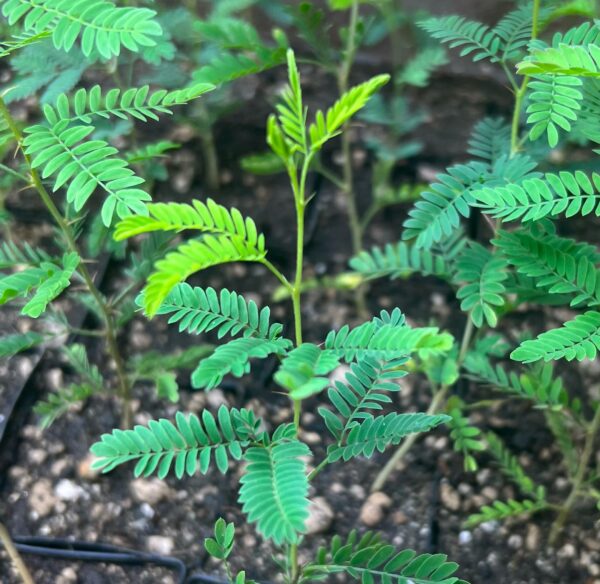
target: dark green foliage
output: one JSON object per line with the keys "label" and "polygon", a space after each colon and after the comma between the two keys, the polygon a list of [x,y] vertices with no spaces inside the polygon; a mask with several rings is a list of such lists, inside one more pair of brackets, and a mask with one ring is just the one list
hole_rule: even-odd
{"label": "dark green foliage", "polygon": [[484,118],[476,124],[474,128],[468,144],[468,153],[492,163],[498,160],[501,156],[505,155],[510,148],[510,128],[502,118]]}
{"label": "dark green foliage", "polygon": [[223,289],[218,293],[212,288],[193,287],[184,283],[176,286],[162,303],[156,314],[161,315],[170,315],[168,320],[169,324],[177,323],[179,331],[197,334],[215,330],[219,339],[227,335],[234,336],[239,334],[267,339],[274,339],[282,333],[283,325],[276,323],[271,323],[269,306],[259,309],[253,300],[247,301],[239,294]]}
{"label": "dark green foliage", "polygon": [[216,418],[206,409],[199,418],[193,414],[185,415],[179,412],[176,416],[176,425],[165,419],[149,422],[148,426],[137,426],[132,430],[115,430],[110,434],[104,434],[99,442],[93,445],[91,449],[98,459],[93,466],[107,472],[124,463],[131,461],[137,462],[134,471],[135,476],[149,476],[155,473],[162,479],[172,472],[180,479],[184,474],[191,476],[197,472],[207,474],[212,459],[221,473],[227,472],[230,458],[238,460],[242,457],[243,449],[258,437],[260,422],[250,410],[229,409],[222,405]]}
{"label": "dark green foliage", "polygon": [[512,184],[491,188],[481,188],[473,194],[482,209],[494,217],[501,218],[505,221],[512,221],[518,219],[525,221],[537,220],[562,214],[569,217],[579,214],[586,215],[600,212],[599,189],[600,175],[593,173],[591,179],[583,172],[579,170],[574,173],[563,171],[557,174],[551,173],[544,174],[544,179],[534,178],[525,181],[521,184]]}
{"label": "dark green foliage", "polygon": [[392,545],[382,542],[379,536],[372,532],[367,532],[361,537],[353,530],[345,541],[336,535],[332,540],[330,546],[319,548],[315,558],[305,569],[305,583],[321,579],[327,575],[344,574],[365,584],[467,584],[453,575],[458,568],[457,564],[448,561],[444,554],[428,554],[418,555],[411,549],[398,552]]}
{"label": "dark green foliage", "polygon": [[453,398],[449,401],[448,408],[448,413],[450,417],[448,421],[448,426],[450,430],[450,437],[454,443],[454,450],[462,453],[464,460],[464,467],[466,472],[475,472],[478,468],[478,464],[473,454],[485,450],[485,445],[480,438],[482,434],[480,429],[472,425],[467,417],[463,414],[462,409],[463,404],[458,398]]}
{"label": "dark green foliage", "polygon": [[125,91],[115,88],[104,93],[98,84],[89,89],[80,88],[71,99],[64,93],[57,98],[54,106],[46,104],[43,109],[45,118],[51,126],[63,121],[73,122],[78,121],[91,125],[96,117],[107,119],[114,117],[125,120],[131,118],[144,122],[150,119],[156,121],[160,120],[157,114],[172,114],[172,107],[185,104],[215,88],[211,84],[198,84],[189,88],[172,91],[160,90],[151,92],[148,85],[138,88],[130,88]]}
{"label": "dark green foliage", "polygon": [[127,165],[126,161],[114,156],[118,150],[102,140],[85,140],[95,131],[93,126],[82,125],[69,127],[69,121],[60,121],[51,127],[38,125],[26,128],[27,136],[24,142],[27,154],[32,157],[32,167],[40,169],[43,178],[54,176],[54,192],[68,184],[66,197],[68,202],[73,204],[76,210],[81,210],[95,190],[100,187],[107,195],[102,207],[102,218],[105,225],[110,227],[114,214],[122,218],[134,212],[142,214],[147,213],[144,202],[151,200],[150,195],[137,186],[145,181],[136,175]]}
{"label": "dark green foliage", "polygon": [[254,447],[247,450],[243,458],[247,464],[245,472],[240,481],[241,485],[239,499],[250,522],[255,522],[257,529],[263,536],[273,540],[276,544],[289,543],[296,543],[304,529],[304,523],[308,516],[308,481],[306,475],[306,463],[301,458],[311,454],[308,446],[297,440],[286,440],[276,441],[276,432],[274,436],[274,443],[261,447]]}
{"label": "dark green foliage", "polygon": [[420,273],[426,275],[433,275],[441,277],[448,277],[451,271],[447,261],[441,254],[433,253],[429,250],[420,249],[416,246],[410,246],[402,241],[393,244],[386,244],[385,248],[374,247],[370,250],[362,252],[350,260],[350,268],[369,279],[385,277],[396,278],[407,277],[414,273]]}
{"label": "dark green foliage", "polygon": [[325,389],[329,384],[329,379],[325,376],[333,371],[339,364],[339,358],[327,351],[323,351],[316,345],[309,343],[304,343],[288,353],[282,361],[281,365],[274,378],[277,383],[288,390],[290,397],[295,400],[305,399]]}
{"label": "dark green foliage", "polygon": [[365,358],[352,364],[349,372],[345,375],[345,382],[337,381],[328,391],[328,398],[334,410],[333,412],[325,407],[320,407],[319,412],[331,434],[339,442],[343,441],[347,433],[365,419],[372,417],[372,413],[381,411],[385,405],[390,404],[392,400],[388,393],[394,393],[400,391],[402,387],[396,382],[407,374],[401,367],[407,361],[403,359],[387,363],[371,358]]}
{"label": "dark green foliage", "polygon": [[600,312],[589,311],[577,316],[572,320],[565,323],[562,327],[542,333],[534,340],[525,341],[510,355],[514,360],[529,363],[541,360],[546,362],[559,359],[574,360],[594,359],[600,347]]}
{"label": "dark green foliage", "polygon": [[520,273],[535,279],[536,286],[544,289],[551,294],[567,294],[572,296],[571,306],[593,306],[600,303],[600,276],[595,266],[596,253],[590,254],[590,246],[577,244],[574,240],[561,238],[551,234],[533,234],[521,231],[512,232],[500,231],[494,242],[509,261]]}
{"label": "dark green foliage", "polygon": [[507,278],[506,268],[507,263],[504,258],[495,256],[481,245],[473,243],[463,250],[457,261],[457,272],[455,276],[456,281],[463,283],[457,293],[457,297],[461,301],[461,309],[467,312],[475,325],[480,328],[485,321],[490,327],[495,327],[498,321],[497,312],[504,304],[505,287],[504,282]]}
{"label": "dark green foliage", "polygon": [[255,337],[245,337],[232,340],[227,343],[216,348],[211,356],[201,361],[192,374],[192,384],[194,388],[212,389],[221,383],[225,375],[230,374],[236,377],[241,377],[250,371],[250,359],[266,357],[273,354],[282,356],[291,346],[291,341],[284,338],[267,339]]}
{"label": "dark green foliage", "polygon": [[25,31],[39,33],[47,31],[51,33],[54,46],[68,52],[73,46],[76,40],[80,37],[83,54],[89,56],[95,49],[106,59],[119,54],[122,46],[134,52],[145,46],[151,46],[155,44],[154,38],[162,33],[160,26],[153,20],[156,12],[145,8],[123,7],[119,8],[109,1],[99,0],[72,1],[68,0],[6,0],[2,5],[2,13],[11,25],[21,20]]}
{"label": "dark green foliage", "polygon": [[369,458],[377,451],[382,453],[389,445],[397,445],[409,434],[428,431],[437,426],[448,421],[448,415],[429,415],[421,413],[409,414],[398,414],[393,412],[389,414],[375,417],[368,415],[359,424],[353,425],[346,436],[343,444],[339,443],[328,447],[328,458],[331,463],[341,459],[347,461],[358,456]]}
{"label": "dark green foliage", "polygon": [[80,261],[79,257],[74,253],[68,253],[63,256],[61,263],[45,260],[36,265],[30,266],[23,270],[0,278],[0,305],[16,298],[26,298],[31,296],[22,310],[22,314],[36,319],[43,313],[50,302],[56,298],[70,285],[70,281]]}
{"label": "dark green foliage", "polygon": [[384,322],[375,319],[351,329],[347,324],[338,331],[332,331],[327,335],[324,346],[325,349],[348,361],[370,357],[389,361],[417,353],[423,356],[431,354],[442,353],[449,350],[453,340],[448,333],[440,333],[438,328],[434,327],[411,328],[404,323]]}

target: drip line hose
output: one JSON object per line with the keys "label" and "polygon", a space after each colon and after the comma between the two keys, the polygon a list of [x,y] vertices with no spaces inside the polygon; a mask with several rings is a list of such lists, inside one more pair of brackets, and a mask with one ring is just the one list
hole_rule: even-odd
{"label": "drip line hose", "polygon": [[174,572],[178,584],[228,584],[226,580],[221,578],[199,573],[189,576],[187,567],[180,559],[168,556],[164,556],[141,552],[108,544],[97,543],[57,538],[35,537],[14,537],[13,540],[18,551],[22,554],[27,554],[67,561],[92,562],[106,563],[118,565],[136,566],[153,565],[166,568]]}
{"label": "drip line hose", "polygon": [[[201,572],[193,571],[181,560],[171,556],[165,556],[142,552],[108,544],[67,539],[30,536],[14,536],[13,541],[19,553],[32,555],[66,561],[87,562],[94,562],[128,566],[137,566],[154,565],[168,569],[175,573],[177,584],[229,584],[228,580]],[[266,581],[261,584],[271,584]]]}

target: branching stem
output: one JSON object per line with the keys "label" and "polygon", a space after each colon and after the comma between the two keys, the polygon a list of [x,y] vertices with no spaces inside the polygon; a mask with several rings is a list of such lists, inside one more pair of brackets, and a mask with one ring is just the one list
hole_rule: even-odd
{"label": "branching stem", "polygon": [[594,446],[595,440],[600,430],[600,406],[597,406],[593,418],[586,431],[584,446],[579,462],[576,474],[573,478],[571,491],[561,508],[560,512],[552,527],[549,539],[549,542],[552,546],[556,541],[574,505],[575,505],[581,494],[589,464],[594,451]]}
{"label": "branching stem", "polygon": [[[418,434],[410,434],[403,442],[377,476],[371,487],[372,492],[381,490],[402,459],[414,444],[419,436]],[[459,369],[467,354],[473,335],[475,329],[470,315],[468,315],[466,325],[463,334],[460,351],[457,360],[457,365]],[[444,405],[446,397],[451,386],[447,384],[443,384],[435,393],[426,412],[429,415],[434,415],[440,412]]]}
{"label": "branching stem", "polygon": [[[526,94],[527,87],[530,79],[529,76],[525,76],[522,81],[520,86],[515,91],[515,103],[513,113],[511,128],[511,156],[514,156],[518,151],[520,146],[519,137],[519,130],[523,101]],[[539,30],[539,18],[540,4],[541,0],[534,0],[532,11],[532,41],[537,38]]]}
{"label": "branching stem", "polygon": [[[117,344],[115,326],[113,316],[107,303],[95,284],[85,262],[81,261],[78,267],[78,271],[95,301],[102,315],[105,325],[107,350],[115,364],[119,387],[119,391],[122,401],[122,425],[125,429],[131,426],[131,388],[122,357]],[[0,96],[0,114],[4,119],[23,154],[31,179],[31,184],[35,189],[54,220],[60,229],[70,250],[81,257],[72,229],[55,204],[52,198],[44,186],[37,170],[32,167],[31,158],[24,152],[22,135],[4,101]]]}

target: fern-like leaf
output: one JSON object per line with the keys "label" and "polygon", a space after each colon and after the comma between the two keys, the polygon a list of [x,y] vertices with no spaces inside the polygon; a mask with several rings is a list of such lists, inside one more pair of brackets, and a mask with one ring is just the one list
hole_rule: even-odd
{"label": "fern-like leaf", "polygon": [[240,460],[244,450],[259,434],[260,422],[251,411],[243,409],[231,409],[221,406],[216,417],[207,410],[203,410],[201,418],[192,414],[187,415],[177,412],[175,424],[165,419],[149,421],[148,426],[138,426],[130,430],[115,430],[110,434],[104,434],[99,442],[92,445],[91,450],[98,458],[94,463],[94,468],[101,469],[105,473],[126,462],[136,461],[134,475],[147,477],[155,473],[161,478],[166,477],[172,470],[179,479],[186,474],[191,476],[197,472],[204,474],[208,472],[212,458],[220,472],[225,473],[229,467],[229,459]]}
{"label": "fern-like leaf", "polygon": [[454,450],[462,453],[464,461],[464,468],[466,472],[474,472],[478,470],[478,464],[473,454],[485,450],[485,445],[481,438],[482,433],[479,428],[471,424],[470,420],[463,412],[464,405],[460,399],[453,397],[449,401],[447,410],[450,417],[448,421],[448,425],[450,432],[450,437],[454,444]]}
{"label": "fern-like leaf", "polygon": [[486,25],[476,21],[471,21],[457,15],[430,18],[418,24],[434,38],[438,39],[443,43],[448,44],[450,48],[461,48],[460,56],[472,55],[472,59],[476,62],[485,59],[496,61],[502,45],[502,40],[500,36]]}
{"label": "fern-like leaf", "polygon": [[406,375],[406,371],[400,368],[405,363],[405,359],[389,362],[383,362],[370,358],[365,358],[351,365],[350,372],[346,373],[344,382],[338,380],[328,391],[328,399],[334,411],[321,406],[318,410],[332,436],[340,443],[344,440],[346,434],[363,420],[372,416],[371,412],[382,410],[383,405],[391,403],[391,397],[387,394],[401,391],[401,386],[396,382]]}
{"label": "fern-like leaf", "polygon": [[534,368],[519,375],[513,371],[508,371],[501,365],[493,365],[488,359],[476,354],[469,354],[463,364],[469,377],[477,382],[487,384],[500,391],[520,398],[530,400],[539,408],[545,408],[554,410],[559,409],[568,404],[568,395],[560,378],[555,378],[553,374],[553,367],[549,364]]}
{"label": "fern-like leaf", "polygon": [[554,76],[567,76],[600,78],[600,46],[593,43],[578,46],[565,43],[561,43],[556,46],[550,47],[540,50],[534,50],[529,57],[518,65],[518,72],[525,75],[550,74]]}
{"label": "fern-like leaf", "polygon": [[26,297],[34,290],[36,291],[22,310],[22,314],[35,318],[39,317],[45,310],[48,304],[57,297],[69,286],[71,277],[79,264],[80,258],[74,253],[68,253],[63,256],[61,265],[48,261],[43,261],[37,266],[29,267],[22,271],[6,276],[0,280],[0,304],[3,304],[15,298]]}
{"label": "fern-like leaf", "polygon": [[144,291],[145,306],[146,314],[150,316],[154,315],[175,285],[182,282],[195,273],[213,266],[234,262],[262,262],[267,252],[244,240],[222,236],[205,235],[201,240],[192,240],[180,245],[177,250],[169,253],[155,264],[155,270],[149,278]]}
{"label": "fern-like leaf", "polygon": [[[495,34],[502,39],[502,46],[499,56],[500,61],[505,63],[511,61],[515,61],[520,58],[531,39],[532,33],[532,5],[528,1],[526,4],[515,9],[506,14],[497,24],[494,28]],[[538,18],[543,19],[547,11],[543,9],[539,13]]]}
{"label": "fern-like leaf", "polygon": [[466,528],[474,527],[482,523],[490,521],[501,521],[510,518],[522,516],[527,516],[546,509],[550,506],[544,501],[536,501],[527,499],[519,501],[510,498],[507,502],[500,501],[496,501],[491,505],[486,505],[481,508],[478,513],[470,516],[465,523]]}
{"label": "fern-like leaf", "polygon": [[16,51],[18,51],[29,45],[34,44],[50,36],[50,32],[35,33],[30,31],[26,33],[13,36],[12,39],[0,41],[0,58],[5,57]]}
{"label": "fern-like leaf", "polygon": [[501,118],[484,118],[476,124],[469,139],[467,152],[472,155],[483,159],[492,164],[502,156],[507,154],[510,149],[510,126]]}
{"label": "fern-like leaf", "polygon": [[339,134],[343,126],[359,111],[365,106],[373,94],[389,81],[390,75],[384,74],[372,78],[365,82],[350,89],[337,100],[325,113],[318,111],[314,122],[309,126],[310,146],[313,151],[319,150],[328,141]]}
{"label": "fern-like leaf", "polygon": [[407,356],[413,353],[417,353],[421,356],[443,353],[449,350],[452,344],[452,337],[448,334],[439,332],[437,327],[412,328],[404,324],[382,323],[371,321],[351,329],[347,324],[338,331],[331,331],[326,337],[324,348],[347,361],[351,361],[368,357],[389,361]]}
{"label": "fern-like leaf", "polygon": [[41,169],[42,178],[54,177],[53,191],[56,191],[68,183],[67,201],[73,204],[77,211],[83,207],[96,188],[100,188],[108,195],[103,204],[101,213],[103,222],[106,226],[110,226],[115,212],[120,217],[125,217],[133,213],[147,214],[144,202],[150,200],[150,196],[137,186],[145,181],[135,175],[126,162],[116,157],[117,149],[102,140],[82,141],[94,131],[94,126],[80,125],[69,127],[69,121],[61,121],[50,127],[38,125],[26,128],[27,135],[24,141],[25,152],[32,157],[32,167]]}
{"label": "fern-like leaf", "polygon": [[346,461],[359,456],[370,458],[376,451],[383,452],[388,446],[399,444],[403,438],[410,434],[428,431],[437,426],[448,421],[449,417],[445,415],[431,415],[420,413],[398,414],[394,412],[385,415],[374,417],[370,415],[366,417],[358,424],[353,426],[348,433],[343,443],[332,444],[328,449],[328,461],[333,462],[340,460]]}
{"label": "fern-like leaf", "polygon": [[285,49],[281,48],[277,48],[269,51],[261,51],[260,54],[256,54],[251,57],[243,54],[234,54],[224,51],[210,61],[210,63],[198,69],[192,73],[192,78],[194,83],[207,84],[218,86],[246,76],[256,74],[267,70],[277,66],[285,61]]}
{"label": "fern-like leaf", "polygon": [[342,574],[366,584],[468,584],[454,575],[458,569],[458,564],[447,561],[447,556],[440,554],[426,554],[418,555],[412,550],[397,551],[394,546],[381,541],[380,536],[370,531],[359,537],[356,531],[352,531],[346,540],[335,535],[329,547],[319,547],[315,559],[304,568],[304,578],[302,584],[321,580],[329,575]]}
{"label": "fern-like leaf", "polygon": [[541,360],[546,362],[564,358],[568,361],[575,359],[579,361],[596,358],[600,345],[600,312],[588,311],[567,322],[560,328],[544,332],[535,339],[524,341],[516,350],[511,353],[511,358],[517,361],[529,363]]}
{"label": "fern-like leaf", "polygon": [[157,44],[153,37],[162,35],[162,29],[154,19],[156,12],[147,8],[125,7],[116,7],[113,3],[106,0],[87,0],[83,1],[61,0],[6,0],[2,6],[2,13],[11,25],[22,20],[25,31],[39,33],[51,31],[54,47],[68,52],[73,46],[76,40],[80,37],[82,51],[88,57],[95,48],[106,59],[119,55],[122,47],[134,51]]}
{"label": "fern-like leaf", "polygon": [[519,231],[515,232],[500,231],[494,242],[511,264],[516,266],[518,272],[535,279],[536,286],[545,289],[551,294],[565,294],[574,295],[571,301],[571,306],[595,306],[600,304],[600,275],[588,253],[588,246],[582,246],[573,241],[550,234],[537,235]]}
{"label": "fern-like leaf", "polygon": [[199,334],[215,330],[219,339],[227,335],[235,336],[241,334],[246,337],[251,336],[266,339],[276,339],[281,333],[284,325],[270,322],[270,307],[259,308],[253,300],[248,301],[235,292],[223,289],[218,293],[212,288],[192,287],[185,282],[176,286],[161,305],[156,314],[161,315],[169,315],[169,324],[178,323],[179,332],[187,332],[191,334]]}
{"label": "fern-like leaf", "polygon": [[475,201],[471,187],[480,183],[487,174],[489,169],[485,163],[473,162],[466,165],[457,165],[448,169],[446,174],[437,175],[438,182],[432,184],[429,190],[422,192],[421,198],[409,213],[409,217],[404,223],[403,240],[416,239],[415,245],[419,248],[429,248],[435,243],[450,235],[459,226],[461,217],[469,218],[470,214],[470,205]]}
{"label": "fern-like leaf", "polygon": [[236,208],[229,209],[209,199],[206,204],[196,200],[191,204],[166,203],[150,204],[146,206],[148,216],[132,216],[120,222],[115,231],[115,239],[120,240],[144,233],[189,230],[199,231],[205,234],[201,239],[188,241],[162,259],[156,262],[156,270],[149,278],[144,293],[145,308],[148,315],[153,316],[175,285],[183,281],[196,272],[218,264],[237,261],[261,262],[266,256],[264,236],[258,233],[255,223],[251,218],[244,218]]}
{"label": "fern-like leaf", "polygon": [[330,353],[322,351],[318,346],[310,343],[303,344],[289,352],[283,360],[279,369],[274,377],[275,381],[289,392],[290,398],[294,400],[305,399],[322,391],[329,385],[329,379],[325,376],[335,369],[339,364],[339,359]]}
{"label": "fern-like leaf", "polygon": [[119,241],[141,234],[159,231],[175,231],[192,230],[221,235],[245,241],[260,250],[264,250],[264,236],[258,233],[254,221],[248,217],[244,218],[236,208],[229,209],[209,198],[206,203],[194,199],[191,204],[181,203],[151,203],[145,206],[147,213],[142,216],[130,216],[119,222],[116,227],[114,238]]}
{"label": "fern-like leaf", "polygon": [[490,452],[496,459],[503,473],[518,486],[523,493],[530,496],[534,496],[538,489],[531,478],[527,475],[516,457],[507,448],[498,435],[492,432],[488,432],[485,436]]}
{"label": "fern-like leaf", "polygon": [[124,119],[134,118],[145,122],[149,119],[157,121],[159,113],[168,114],[172,113],[171,107],[185,104],[215,88],[211,84],[199,84],[185,89],[170,91],[162,90],[151,92],[148,85],[140,88],[130,88],[125,91],[115,88],[103,93],[100,86],[96,85],[89,89],[80,88],[71,99],[64,93],[59,96],[54,106],[46,104],[43,109],[45,118],[51,126],[63,121],[73,122],[78,121],[90,125],[96,117],[107,119],[113,117]]}
{"label": "fern-like leaf", "polygon": [[302,458],[310,454],[310,449],[303,443],[296,440],[287,440],[261,447],[248,448],[243,458],[247,464],[245,473],[240,480],[241,486],[238,501],[243,504],[243,511],[247,514],[249,522],[256,523],[257,530],[265,537],[272,540],[277,546],[286,543],[296,543],[304,529],[304,523],[308,516],[308,482],[306,474],[306,464]]}
{"label": "fern-like leaf", "polygon": [[519,220],[524,221],[540,220],[545,217],[553,217],[564,213],[567,218],[578,214],[587,215],[593,212],[600,216],[600,175],[593,173],[591,178],[579,170],[573,173],[565,171],[557,173],[546,173],[543,178],[533,178],[524,180],[521,184],[511,184],[495,187],[484,187],[473,192],[473,196],[484,212],[505,221]]}
{"label": "fern-like leaf", "polygon": [[405,242],[401,241],[394,244],[387,244],[383,249],[376,246],[367,251],[363,251],[350,260],[350,267],[367,279],[373,279],[387,277],[392,279],[405,278],[414,273],[419,273],[425,275],[433,275],[445,278],[450,277],[451,269],[445,257],[440,254],[414,246],[410,246]]}
{"label": "fern-like leaf", "polygon": [[527,109],[527,123],[531,125],[529,136],[532,141],[537,139],[546,132],[548,143],[551,147],[557,146],[559,139],[559,128],[567,132],[572,130],[572,122],[576,122],[583,98],[582,92],[578,89],[582,84],[581,80],[572,76],[552,76],[544,75],[529,83],[529,105]]}
{"label": "fern-like leaf", "polygon": [[3,269],[11,267],[15,267],[21,265],[37,265],[45,261],[51,261],[50,257],[45,251],[40,248],[33,247],[27,242],[18,244],[13,241],[7,241],[0,244],[0,268]]}
{"label": "fern-like leaf", "polygon": [[461,302],[461,309],[468,312],[474,324],[478,327],[482,327],[484,319],[490,327],[495,327],[498,321],[496,310],[504,305],[504,296],[505,291],[504,282],[507,277],[506,269],[507,261],[501,257],[495,257],[489,250],[473,242],[470,246],[466,247],[457,262],[457,273],[454,279],[464,283],[457,292],[457,297]]}
{"label": "fern-like leaf", "polygon": [[249,359],[258,358],[264,358],[272,354],[281,355],[291,348],[292,343],[288,339],[282,338],[268,339],[253,337],[245,337],[232,340],[225,344],[218,347],[211,356],[201,361],[192,375],[192,384],[194,388],[212,389],[221,383],[225,375],[229,374],[240,377],[248,373],[250,366]]}

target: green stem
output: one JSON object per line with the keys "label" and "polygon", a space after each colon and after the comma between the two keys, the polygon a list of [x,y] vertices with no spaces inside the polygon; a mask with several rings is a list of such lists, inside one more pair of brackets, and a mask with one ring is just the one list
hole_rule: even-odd
{"label": "green stem", "polygon": [[310,472],[308,476],[308,480],[311,481],[329,464],[329,459],[326,457],[325,459],[321,461],[321,463]]}
{"label": "green stem", "polygon": [[[410,434],[397,450],[377,476],[371,487],[372,492],[381,490],[399,463],[416,441],[420,434]],[[429,415],[434,415],[440,412],[444,405],[447,394],[452,385],[444,384],[435,392],[432,400],[426,412]],[[458,369],[460,367],[465,358],[473,336],[474,330],[474,326],[469,314],[463,334],[460,351],[457,360]]]}
{"label": "green stem", "polygon": [[[294,281],[291,287],[291,293],[293,306],[295,337],[295,346],[299,346],[303,343],[302,328],[301,299],[303,280],[304,242],[305,220],[305,211],[307,203],[306,192],[306,185],[309,169],[315,153],[310,151],[304,158],[300,174],[300,181],[298,178],[296,166],[288,170],[293,192],[295,205],[297,234],[296,241],[296,264]],[[293,543],[290,547],[289,562],[291,567],[290,580],[291,584],[296,584],[300,578],[301,572],[298,562],[298,545]],[[297,433],[300,433],[301,424],[302,400],[293,400],[293,422]]]}
{"label": "green stem", "polygon": [[288,280],[269,260],[263,259],[261,262],[264,266],[268,268],[271,272],[280,282],[283,286],[291,292],[292,286]]}
{"label": "green stem", "polygon": [[[512,120],[511,129],[511,157],[519,151],[519,130],[523,100],[525,96],[530,77],[525,75],[520,86],[515,92],[515,103]],[[537,38],[539,30],[539,18],[540,4],[541,0],[534,0],[532,11],[532,41]]]}
{"label": "green stem", "polygon": [[595,440],[600,429],[600,405],[596,407],[593,419],[587,429],[583,452],[580,458],[577,472],[572,482],[572,488],[565,502],[562,506],[559,514],[552,527],[549,539],[549,544],[554,545],[573,507],[579,498],[590,461],[594,451],[594,446]]}
{"label": "green stem", "polygon": [[[121,354],[117,344],[114,320],[109,308],[102,295],[96,286],[85,262],[81,261],[78,267],[78,271],[99,308],[105,322],[107,350],[115,363],[120,395],[123,401],[122,424],[123,428],[130,428],[132,419],[131,404],[131,388]],[[62,232],[70,250],[81,257],[74,235],[69,224],[62,215],[44,186],[38,172],[32,166],[30,157],[26,154],[23,148],[23,137],[3,99],[0,96],[0,112],[22,152],[30,174],[31,182],[54,220]]]}

